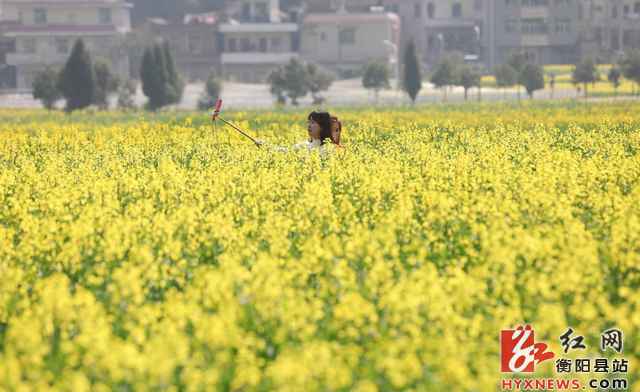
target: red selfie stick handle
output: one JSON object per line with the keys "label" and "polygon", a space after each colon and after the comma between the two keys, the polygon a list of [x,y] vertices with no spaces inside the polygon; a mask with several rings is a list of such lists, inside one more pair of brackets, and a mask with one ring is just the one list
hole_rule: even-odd
{"label": "red selfie stick handle", "polygon": [[215,106],[214,111],[212,114],[212,121],[215,121],[221,111],[222,101],[221,99],[217,99]]}

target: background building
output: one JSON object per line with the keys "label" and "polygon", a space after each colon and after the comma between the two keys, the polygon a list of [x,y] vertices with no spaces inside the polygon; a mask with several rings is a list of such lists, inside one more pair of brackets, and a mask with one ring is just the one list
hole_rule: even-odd
{"label": "background building", "polygon": [[223,75],[226,79],[250,82],[264,82],[271,70],[286,63],[291,59],[298,56],[299,46],[299,27],[295,20],[291,20],[291,15],[283,13],[280,9],[278,0],[244,0],[231,3],[226,10],[226,20],[218,26],[221,55],[220,61]]}
{"label": "background building", "polygon": [[580,56],[580,49],[578,42],[580,27],[578,20],[579,1],[573,0],[489,0],[486,17],[489,30],[485,38],[488,57],[485,59],[489,67],[504,63],[513,52],[524,52],[529,60],[538,64],[554,64],[575,63]]}
{"label": "background building", "polygon": [[81,37],[95,58],[102,58],[110,64],[114,72],[122,76],[128,77],[129,71],[128,59],[124,44],[125,35],[130,31],[130,5],[122,0],[10,0],[3,3],[3,20],[9,24],[4,31],[5,37],[15,40],[15,51],[6,55],[7,65],[16,68],[17,89],[30,89],[36,74],[47,65],[62,67],[66,61],[76,40]]}
{"label": "background building", "polygon": [[206,80],[212,70],[217,71],[220,67],[220,44],[217,33],[217,27],[218,17],[216,13],[206,13],[202,14],[186,14],[182,23],[176,23],[160,18],[150,18],[140,26],[135,29],[135,40],[140,43],[136,53],[131,53],[133,63],[132,74],[137,75],[141,60],[141,47],[151,45],[156,39],[163,39],[168,41],[179,72],[187,81]]}
{"label": "background building", "polygon": [[350,76],[362,69],[364,64],[371,60],[381,60],[387,62],[393,67],[397,64],[398,56],[398,47],[400,40],[400,21],[398,15],[383,12],[375,13],[312,13],[305,16],[303,24],[301,51],[302,58],[330,69],[341,75]]}
{"label": "background building", "polygon": [[580,29],[578,35],[579,50],[582,54],[597,57],[604,61],[610,61],[618,56],[621,51],[640,48],[640,0],[590,0],[579,4],[578,13],[578,22]]}
{"label": "background building", "polygon": [[[130,12],[131,5],[123,0],[5,0],[0,3],[0,89],[15,88],[30,89],[34,76],[46,65],[63,66],[75,40],[82,37],[94,56],[106,60],[120,76],[138,78],[140,62],[144,48],[159,38],[169,40],[179,72],[189,81],[204,80],[213,69],[225,79],[248,82],[264,82],[270,71],[298,56],[326,67],[345,77],[355,76],[365,63],[374,59],[386,60],[397,73],[404,50],[411,39],[415,42],[419,57],[427,72],[447,54],[456,53],[463,55],[466,61],[482,65],[485,72],[506,61],[512,53],[524,52],[531,61],[540,64],[571,64],[588,55],[602,63],[615,61],[623,51],[640,47],[640,0],[234,0],[192,1],[184,4],[171,2],[158,3],[158,12],[172,17],[152,16],[154,3],[149,0],[131,0],[144,7],[146,18],[131,32]],[[196,9],[204,12],[191,14],[185,12]]]}
{"label": "background building", "polygon": [[15,52],[15,38],[6,36],[6,31],[12,27],[12,23],[8,23],[1,20],[1,8],[0,10],[0,91],[8,89],[15,89],[17,85],[16,72],[16,67],[12,65],[7,64],[7,54]]}

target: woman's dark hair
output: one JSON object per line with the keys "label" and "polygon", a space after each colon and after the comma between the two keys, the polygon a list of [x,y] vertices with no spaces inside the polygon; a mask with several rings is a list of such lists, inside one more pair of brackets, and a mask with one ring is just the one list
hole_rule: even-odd
{"label": "woman's dark hair", "polygon": [[320,133],[321,144],[324,144],[325,139],[331,139],[331,115],[327,112],[319,112],[313,111],[308,115],[308,120],[313,120],[320,125],[321,130]]}

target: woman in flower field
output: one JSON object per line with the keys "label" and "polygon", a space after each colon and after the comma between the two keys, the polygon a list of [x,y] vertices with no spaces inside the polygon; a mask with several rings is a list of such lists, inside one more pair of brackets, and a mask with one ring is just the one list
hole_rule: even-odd
{"label": "woman in flower field", "polygon": [[342,130],[342,124],[339,119],[335,116],[331,116],[331,138],[333,143],[337,146],[341,148],[343,147],[340,143],[341,136]]}
{"label": "woman in flower field", "polygon": [[[340,109],[339,117],[350,128],[347,148],[334,151],[331,140],[323,145],[331,159],[319,159],[319,155],[264,152],[240,138],[226,145],[206,126],[190,126],[174,120],[175,113],[157,113],[150,117],[111,112],[67,114],[40,110],[0,110],[0,391],[144,391],[148,390],[278,392],[352,391],[357,392],[410,391],[492,392],[523,389],[524,381],[543,382],[548,389],[575,389],[640,391],[639,252],[640,228],[640,100],[579,104],[561,101],[436,107]],[[296,140],[306,112],[234,112],[234,120],[271,140]],[[545,359],[535,357],[527,380],[508,363],[518,355],[517,343],[524,351],[547,345]],[[516,343],[517,330],[532,331]]]}
{"label": "woman in flower field", "polygon": [[[308,134],[309,138],[306,142],[297,143],[291,147],[295,150],[307,149],[308,151],[319,149],[322,151],[325,144],[325,140],[329,139],[335,144],[339,145],[339,135],[341,128],[341,124],[336,124],[333,119],[337,122],[337,117],[333,117],[327,112],[321,112],[313,111],[308,116]],[[274,148],[279,151],[288,151],[288,147],[276,146]],[[264,145],[266,144],[263,140],[258,140],[258,145]]]}

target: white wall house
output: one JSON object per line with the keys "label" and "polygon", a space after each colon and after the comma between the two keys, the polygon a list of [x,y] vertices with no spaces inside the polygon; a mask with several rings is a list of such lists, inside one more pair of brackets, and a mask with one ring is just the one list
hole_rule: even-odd
{"label": "white wall house", "polygon": [[229,16],[227,21],[219,25],[218,29],[221,39],[221,62],[223,73],[226,79],[250,82],[264,82],[270,71],[279,66],[286,63],[292,58],[298,56],[298,24],[284,21],[281,14],[278,0],[240,0],[233,3],[228,11]]}
{"label": "white wall house", "polygon": [[6,31],[4,35],[15,38],[15,53],[8,53],[6,60],[7,64],[16,68],[18,89],[31,89],[35,75],[48,65],[61,67],[65,64],[76,40],[82,38],[94,59],[102,59],[111,65],[112,70],[121,76],[128,77],[129,69],[127,53],[124,47],[125,35],[131,30],[130,13],[131,5],[122,0],[8,0],[3,2],[3,20],[15,22]]}
{"label": "white wall house", "polygon": [[307,14],[304,18],[301,41],[301,55],[303,59],[323,66],[339,73],[347,75],[358,71],[370,60],[387,61],[393,70],[398,63],[401,27],[399,18],[396,14],[383,12],[357,13],[337,12],[339,13],[317,13]]}

